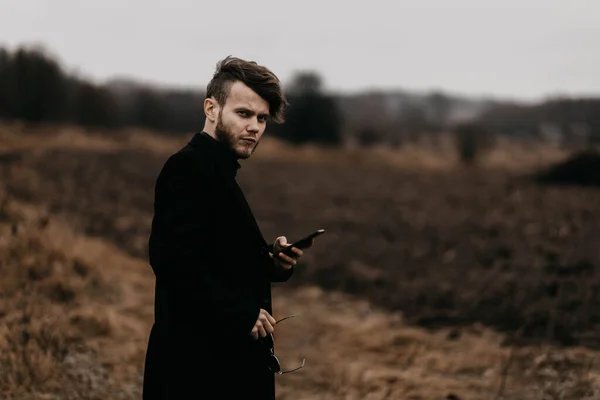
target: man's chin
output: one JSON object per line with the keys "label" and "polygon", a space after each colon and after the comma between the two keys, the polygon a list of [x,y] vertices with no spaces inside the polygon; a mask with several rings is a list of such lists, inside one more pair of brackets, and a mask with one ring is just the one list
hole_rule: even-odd
{"label": "man's chin", "polygon": [[252,154],[253,153],[253,149],[242,149],[244,150],[239,149],[235,151],[238,159],[245,159],[249,158]]}
{"label": "man's chin", "polygon": [[250,147],[248,146],[238,146],[235,151],[238,158],[241,159],[246,159],[250,157],[253,153],[255,149],[255,146]]}

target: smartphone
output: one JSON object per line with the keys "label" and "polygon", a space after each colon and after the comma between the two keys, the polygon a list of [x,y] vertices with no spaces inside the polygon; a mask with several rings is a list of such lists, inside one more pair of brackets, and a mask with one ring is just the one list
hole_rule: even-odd
{"label": "smartphone", "polygon": [[320,229],[308,235],[303,238],[296,241],[289,246],[280,252],[288,256],[292,256],[295,254],[291,249],[295,247],[302,250],[307,247],[312,239],[324,233],[326,229]]}

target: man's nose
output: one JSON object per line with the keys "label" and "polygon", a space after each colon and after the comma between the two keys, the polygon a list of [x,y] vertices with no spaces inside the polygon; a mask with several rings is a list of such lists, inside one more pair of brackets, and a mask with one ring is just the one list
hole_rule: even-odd
{"label": "man's nose", "polygon": [[247,127],[247,130],[250,132],[257,132],[259,131],[259,127],[258,120],[257,118],[251,118],[251,119]]}

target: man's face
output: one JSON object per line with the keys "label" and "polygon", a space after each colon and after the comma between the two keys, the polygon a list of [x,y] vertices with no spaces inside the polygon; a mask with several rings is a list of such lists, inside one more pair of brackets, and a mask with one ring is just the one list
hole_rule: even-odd
{"label": "man's face", "polygon": [[269,115],[269,104],[255,92],[240,81],[236,81],[232,85],[228,96],[225,103],[219,110],[219,114],[215,131],[215,135],[218,140],[230,146],[240,159],[246,159],[253,153],[260,139],[264,132]]}

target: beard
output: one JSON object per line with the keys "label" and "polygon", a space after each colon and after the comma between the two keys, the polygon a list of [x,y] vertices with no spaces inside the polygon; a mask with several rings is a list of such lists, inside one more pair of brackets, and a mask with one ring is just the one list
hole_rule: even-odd
{"label": "beard", "polygon": [[215,129],[215,135],[217,139],[231,149],[239,159],[245,159],[251,156],[258,146],[259,142],[258,142],[251,148],[243,141],[229,128],[223,123],[222,116],[222,109],[218,117],[217,123]]}

